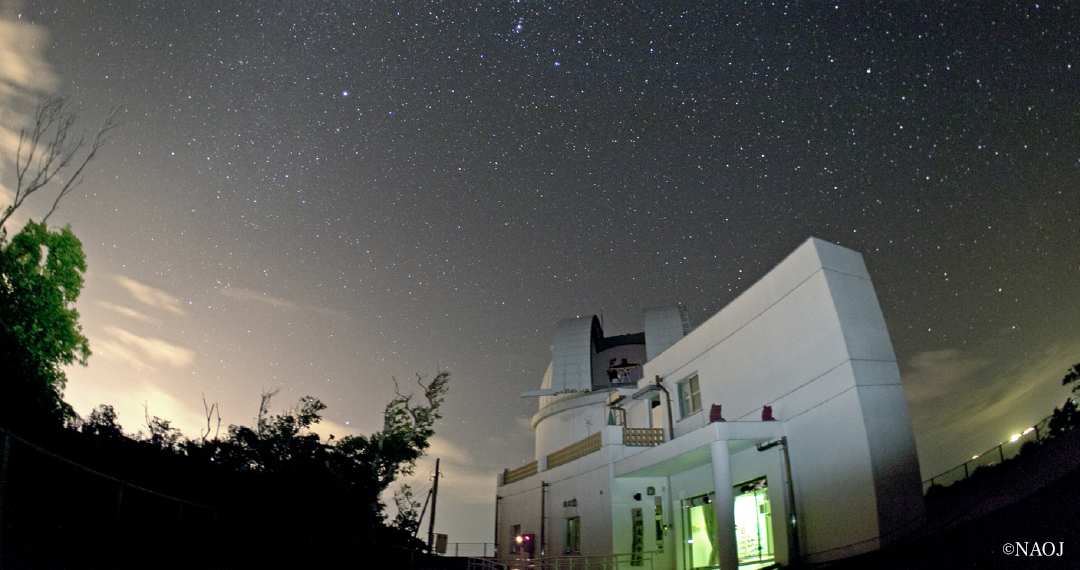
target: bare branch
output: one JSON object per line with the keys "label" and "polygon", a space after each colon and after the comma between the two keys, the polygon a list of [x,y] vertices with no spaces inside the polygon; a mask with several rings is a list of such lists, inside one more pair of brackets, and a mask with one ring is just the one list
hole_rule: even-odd
{"label": "bare branch", "polygon": [[221,424],[221,418],[217,402],[208,406],[204,392],[202,395],[202,399],[204,406],[204,411],[206,416],[207,422],[206,432],[201,435],[202,442],[205,443],[210,432],[211,428],[211,420],[214,414],[217,413],[218,423],[214,439],[217,440]]}
{"label": "bare branch", "polygon": [[[43,223],[57,210],[60,200],[81,183],[85,168],[123,123],[120,107],[110,109],[92,140],[88,143],[86,130],[74,137],[73,131],[78,115],[62,97],[44,101],[36,110],[33,127],[21,130],[15,163],[15,190],[12,202],[0,215],[1,228],[27,198],[46,187],[59,175],[63,181],[49,211],[42,219]],[[86,149],[87,155],[77,158]]]}
{"label": "bare branch", "polygon": [[272,390],[262,392],[261,397],[260,407],[257,419],[257,434],[259,437],[263,437],[264,428],[268,427],[269,422],[266,418],[272,398],[279,394],[280,388],[276,388]]}

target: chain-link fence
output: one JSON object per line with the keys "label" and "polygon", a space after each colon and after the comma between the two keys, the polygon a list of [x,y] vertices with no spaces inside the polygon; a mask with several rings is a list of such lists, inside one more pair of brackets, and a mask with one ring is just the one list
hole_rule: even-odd
{"label": "chain-link fence", "polygon": [[1054,415],[1050,415],[1011,439],[985,451],[975,456],[961,464],[924,481],[923,485],[924,493],[932,486],[945,487],[966,479],[975,474],[978,470],[994,466],[1019,455],[1025,444],[1032,443],[1037,445],[1050,436],[1050,423]]}

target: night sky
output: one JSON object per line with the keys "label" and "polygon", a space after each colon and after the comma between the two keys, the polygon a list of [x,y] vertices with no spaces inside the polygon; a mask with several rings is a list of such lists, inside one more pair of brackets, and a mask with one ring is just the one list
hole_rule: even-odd
{"label": "night sky", "polygon": [[[113,404],[131,433],[143,423],[143,403],[196,437],[204,424],[202,396],[220,404],[224,422],[252,425],[262,390],[280,387],[278,412],[309,393],[328,404],[323,434],[368,433],[378,428],[394,382],[451,370],[452,386],[431,454],[442,458],[438,530],[455,542],[491,542],[496,473],[533,458],[530,418],[537,403],[518,394],[539,387],[558,319],[602,313],[607,335],[643,331],[642,308],[683,303],[696,326],[734,299],[811,235],[862,252],[870,270],[900,363],[925,478],[952,467],[1044,418],[1069,395],[1059,380],[1080,356],[1080,6],[1067,2],[809,2],[331,1],[0,1],[0,143],[6,204],[10,199],[12,138],[33,108],[32,96],[61,93],[79,107],[89,129],[114,105],[123,105],[127,122],[49,223],[70,224],[84,244],[90,269],[79,309],[94,354],[87,368],[70,368],[66,398],[83,415],[100,402]],[[426,493],[434,459],[422,461],[415,486]],[[40,217],[48,202],[41,198],[21,215]]]}

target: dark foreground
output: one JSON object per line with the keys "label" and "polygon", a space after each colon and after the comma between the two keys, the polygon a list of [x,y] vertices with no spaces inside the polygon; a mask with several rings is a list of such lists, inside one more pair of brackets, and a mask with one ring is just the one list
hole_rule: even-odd
{"label": "dark foreground", "polygon": [[908,538],[875,552],[820,566],[830,570],[897,569],[1029,568],[1080,569],[1080,430],[1074,430],[1027,456],[1013,460],[927,497],[928,520],[925,526]]}

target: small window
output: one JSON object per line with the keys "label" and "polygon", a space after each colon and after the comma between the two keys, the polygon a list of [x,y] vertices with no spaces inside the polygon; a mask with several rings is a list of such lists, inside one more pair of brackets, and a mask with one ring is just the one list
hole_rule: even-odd
{"label": "small window", "polygon": [[580,517],[572,517],[566,519],[566,548],[565,552],[568,554],[580,552]]}
{"label": "small window", "polygon": [[702,408],[698,376],[699,375],[695,374],[678,384],[678,392],[679,396],[681,417],[686,417],[700,411]]}

